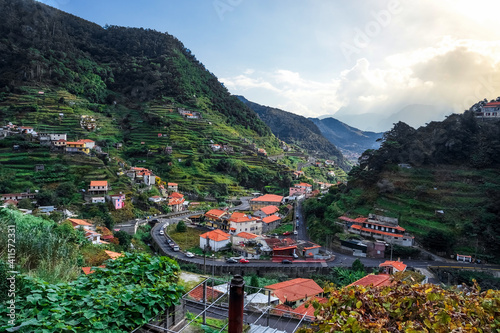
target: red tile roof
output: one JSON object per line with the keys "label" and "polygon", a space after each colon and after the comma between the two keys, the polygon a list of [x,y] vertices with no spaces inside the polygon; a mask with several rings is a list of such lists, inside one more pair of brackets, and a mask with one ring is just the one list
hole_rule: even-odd
{"label": "red tile roof", "polygon": [[359,217],[355,219],[352,219],[345,216],[340,216],[339,219],[347,222],[360,223],[366,222],[367,220],[367,218],[363,217]]}
{"label": "red tile roof", "polygon": [[382,274],[376,275],[370,274],[348,285],[349,286],[368,286],[372,285],[376,287],[379,286],[387,286],[391,285],[391,281],[390,280],[391,276],[387,274]]}
{"label": "red tile roof", "polygon": [[304,315],[311,317],[314,317],[314,314],[315,310],[312,304],[313,301],[316,301],[320,303],[327,303],[328,299],[327,298],[319,297],[313,297],[312,299],[305,302],[293,310],[292,311],[303,316]]}
{"label": "red tile roof", "polygon": [[283,196],[276,195],[272,194],[268,194],[261,196],[250,200],[250,201],[257,202],[270,202],[281,203],[282,199],[283,201]]}
{"label": "red tile roof", "polygon": [[[365,228],[359,225],[352,225],[351,228],[353,229],[360,230],[366,232],[374,233],[384,235],[398,237],[404,237],[404,235],[387,232],[384,232],[382,231],[369,228]],[[407,236],[405,237],[412,238],[414,237]]]}
{"label": "red tile roof", "polygon": [[268,216],[262,219],[263,222],[265,223],[269,223],[277,221],[281,219],[280,217],[275,215],[270,215],[272,216]]}
{"label": "red tile roof", "polygon": [[91,181],[90,184],[90,186],[108,186],[108,182],[106,181]]}
{"label": "red tile roof", "polygon": [[319,248],[322,246],[316,244],[314,245],[309,247],[305,247],[302,249],[306,250],[309,250]]}
{"label": "red tile roof", "polygon": [[236,212],[235,214],[234,212],[229,220],[231,222],[237,223],[241,223],[255,221],[261,220],[260,219],[256,217],[252,217],[243,214],[243,216],[238,215],[235,217]]}
{"label": "red tile roof", "polygon": [[212,209],[205,213],[206,218],[207,217],[216,218],[221,218],[222,216],[226,214],[226,212],[222,210],[216,209]]}
{"label": "red tile roof", "polygon": [[219,229],[217,229],[212,231],[204,233],[205,234],[200,235],[200,237],[206,239],[207,237],[211,240],[215,241],[216,242],[228,240],[230,237],[230,235]]}
{"label": "red tile roof", "polygon": [[95,141],[88,139],[81,139],[76,142],[92,143],[95,142]]}
{"label": "red tile roof", "polygon": [[[209,301],[213,301],[217,299],[224,294],[225,293],[223,293],[208,286],[206,288],[206,299]],[[202,301],[203,299],[203,284],[201,284],[195,288],[188,293],[188,295],[198,301]]]}
{"label": "red tile roof", "polygon": [[173,198],[180,199],[184,197],[185,196],[177,192],[174,192],[170,194],[169,197],[169,198]]}
{"label": "red tile roof", "polygon": [[484,107],[495,107],[500,106],[500,102],[492,102],[485,104]]}
{"label": "red tile roof", "polygon": [[257,238],[260,236],[251,233],[245,232],[241,232],[235,236],[247,239],[252,239]]}
{"label": "red tile roof", "polygon": [[87,220],[77,219],[69,218],[71,219],[67,219],[72,223],[73,226],[79,225],[86,226],[90,226],[94,225]]}
{"label": "red tile roof", "polygon": [[323,289],[315,282],[311,279],[298,278],[291,280],[287,281],[266,286],[264,287],[272,290],[274,295],[279,298],[282,303],[288,301],[292,302],[303,299],[307,297],[312,297],[323,293]]}
{"label": "red tile roof", "polygon": [[176,183],[167,183],[168,186],[178,186],[178,184]]}
{"label": "red tile roof", "polygon": [[311,187],[313,186],[307,183],[302,182],[297,184],[293,185],[296,187]]}
{"label": "red tile roof", "polygon": [[105,250],[106,253],[110,258],[114,260],[119,257],[123,256],[123,254],[121,253],[119,253],[111,251]]}
{"label": "red tile roof", "polygon": [[[82,267],[82,271],[87,275],[91,274],[95,272],[95,270],[92,270],[92,267]],[[105,268],[107,266],[102,265],[97,267],[101,268]]]}
{"label": "red tile roof", "polygon": [[273,205],[269,205],[269,206],[264,207],[260,209],[263,212],[267,215],[271,215],[279,211],[279,208]]}
{"label": "red tile roof", "polygon": [[388,266],[395,268],[400,271],[404,271],[406,269],[407,265],[400,261],[385,261],[385,262],[380,264],[379,267],[390,267]]}

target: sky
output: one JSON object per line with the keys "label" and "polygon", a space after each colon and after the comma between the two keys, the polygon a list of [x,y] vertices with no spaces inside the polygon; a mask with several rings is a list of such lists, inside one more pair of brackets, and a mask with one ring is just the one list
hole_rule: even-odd
{"label": "sky", "polygon": [[452,112],[460,113],[483,98],[490,100],[500,96],[500,28],[498,21],[500,0],[423,0],[417,1],[397,0],[163,0],[42,0],[42,2],[97,24],[149,28],[175,35],[233,94],[242,95],[251,101],[309,117],[331,116],[363,130],[388,131],[394,122],[404,120],[415,128],[433,120],[439,121]]}

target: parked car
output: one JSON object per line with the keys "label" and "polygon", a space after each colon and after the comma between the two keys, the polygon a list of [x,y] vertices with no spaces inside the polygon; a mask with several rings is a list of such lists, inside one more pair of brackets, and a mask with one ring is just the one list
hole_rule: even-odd
{"label": "parked car", "polygon": [[298,231],[296,229],[293,233],[294,235],[298,235]]}
{"label": "parked car", "polygon": [[186,257],[191,258],[193,258],[195,255],[194,254],[190,252],[187,252],[185,253]]}
{"label": "parked car", "polygon": [[285,260],[282,260],[282,264],[292,264],[292,261],[287,259],[283,259]]}
{"label": "parked car", "polygon": [[180,249],[178,245],[174,245],[172,248],[174,252],[176,252],[180,251]]}
{"label": "parked car", "polygon": [[159,232],[160,235],[164,235],[164,231],[162,228]]}
{"label": "parked car", "polygon": [[282,234],[286,236],[291,234],[291,232],[289,231],[287,231]]}
{"label": "parked car", "polygon": [[237,263],[238,261],[236,259],[232,258],[228,258],[227,260],[226,258],[226,263]]}
{"label": "parked car", "polygon": [[242,258],[238,261],[241,263],[246,263],[244,264],[249,263],[249,260],[245,259],[246,258]]}

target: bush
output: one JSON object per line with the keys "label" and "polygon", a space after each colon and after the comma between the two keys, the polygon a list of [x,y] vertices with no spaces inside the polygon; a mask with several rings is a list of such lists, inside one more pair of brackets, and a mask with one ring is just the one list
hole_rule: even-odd
{"label": "bush", "polygon": [[187,230],[186,224],[182,220],[178,222],[176,227],[176,231],[179,232],[186,232]]}

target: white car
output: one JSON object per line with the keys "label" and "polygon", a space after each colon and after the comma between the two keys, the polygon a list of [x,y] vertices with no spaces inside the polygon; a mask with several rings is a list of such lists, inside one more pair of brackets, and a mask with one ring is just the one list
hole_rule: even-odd
{"label": "white car", "polygon": [[298,231],[296,229],[293,233],[294,235],[298,235]]}
{"label": "white car", "polygon": [[190,252],[187,252],[185,253],[186,257],[193,258],[195,255],[194,254]]}
{"label": "white car", "polygon": [[159,233],[160,235],[164,235],[164,231],[162,228]]}

